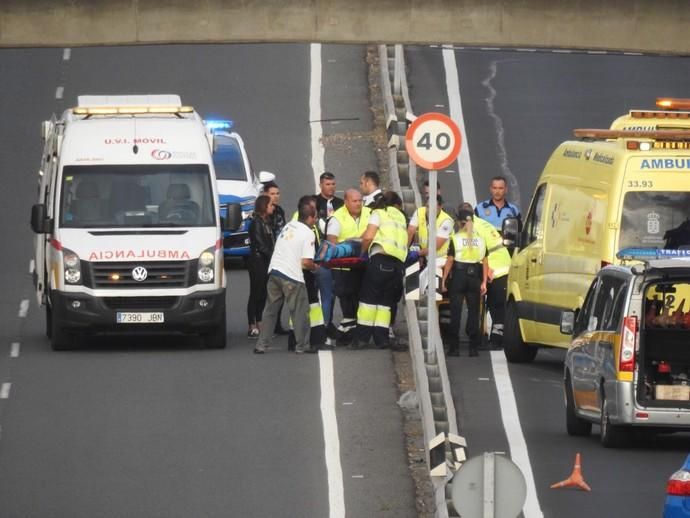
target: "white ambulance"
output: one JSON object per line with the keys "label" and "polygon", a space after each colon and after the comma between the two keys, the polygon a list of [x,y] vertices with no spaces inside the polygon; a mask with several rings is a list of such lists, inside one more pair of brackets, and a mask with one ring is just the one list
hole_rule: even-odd
{"label": "white ambulance", "polygon": [[213,135],[192,107],[183,106],[178,95],[154,95],[146,96],[79,96],[77,107],[65,111],[61,119],[43,122],[44,147],[40,171],[39,203],[32,207],[31,226],[36,234],[34,280],[39,304],[45,306],[47,334],[55,351],[75,347],[78,336],[104,334],[191,333],[201,335],[208,348],[223,348],[226,344],[226,280],[223,267],[222,228],[236,228],[241,220],[240,205],[225,206],[221,212],[212,157]]}

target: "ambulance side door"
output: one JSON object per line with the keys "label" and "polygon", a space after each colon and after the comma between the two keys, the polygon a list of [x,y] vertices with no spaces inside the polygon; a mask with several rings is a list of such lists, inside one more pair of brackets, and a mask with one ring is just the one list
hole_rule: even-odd
{"label": "ambulance side door", "polygon": [[518,302],[518,316],[522,320],[523,338],[524,342],[532,342],[534,330],[533,326],[536,318],[539,295],[543,249],[544,205],[547,192],[547,184],[543,183],[536,190],[521,232],[520,241],[521,249],[514,255],[511,267],[511,282],[515,282],[519,287],[521,298]]}

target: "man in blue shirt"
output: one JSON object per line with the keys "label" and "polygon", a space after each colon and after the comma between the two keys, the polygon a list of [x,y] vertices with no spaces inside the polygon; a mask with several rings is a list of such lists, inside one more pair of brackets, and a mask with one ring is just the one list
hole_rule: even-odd
{"label": "man in blue shirt", "polygon": [[490,187],[491,198],[477,204],[475,211],[476,216],[489,222],[501,233],[503,220],[510,217],[516,218],[521,222],[521,216],[519,208],[515,205],[507,201],[505,197],[508,191],[506,178],[502,176],[496,176],[491,179]]}

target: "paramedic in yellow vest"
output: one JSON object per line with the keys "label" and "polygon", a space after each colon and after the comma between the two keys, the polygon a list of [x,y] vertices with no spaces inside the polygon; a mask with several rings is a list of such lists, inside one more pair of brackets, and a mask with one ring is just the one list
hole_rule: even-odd
{"label": "paramedic in yellow vest", "polygon": [[[304,278],[309,305],[309,312],[310,334],[309,338],[310,346],[313,350],[325,349],[329,348],[325,345],[326,339],[326,331],[322,306],[320,301],[317,280],[317,274],[309,270],[303,270]],[[292,322],[290,322],[290,329],[288,337],[288,351],[295,351],[296,337],[293,329]],[[316,223],[312,228],[315,238],[315,254],[318,250],[320,245],[320,233]],[[312,198],[314,209],[317,210],[317,198],[315,194]],[[292,216],[291,221],[298,221],[298,212],[296,211]]]}
{"label": "paramedic in yellow vest", "polygon": [[[420,256],[428,256],[428,217],[429,195],[429,183],[428,180],[424,183],[423,190],[423,195],[425,202],[424,206],[417,208],[411,218],[407,228],[408,240],[408,245],[412,244],[415,234],[417,234],[420,248]],[[452,217],[442,209],[442,201],[440,188],[437,183],[437,190],[438,212],[436,220],[437,235],[436,236],[437,258],[445,258],[448,248],[449,241],[454,229],[454,221]]]}
{"label": "paramedic in yellow vest", "polygon": [[383,349],[390,346],[389,330],[392,308],[398,301],[402,288],[404,273],[404,263],[408,250],[407,243],[406,218],[401,209],[402,201],[395,191],[387,191],[375,204],[368,221],[368,225],[362,240],[362,250],[368,250],[369,259],[359,297],[355,335],[351,348],[356,349],[366,347],[372,337],[376,347]]}
{"label": "paramedic in yellow vest", "polygon": [[[352,340],[352,332],[356,325],[357,312],[359,293],[364,273],[364,268],[333,268],[334,293],[339,299],[342,315],[342,319],[338,329],[336,345],[349,345]],[[344,198],[344,206],[335,211],[327,224],[327,240],[335,244],[350,240],[360,240],[366,230],[371,209],[362,206],[362,194],[356,189],[352,188],[345,191]]]}
{"label": "paramedic in yellow vest", "polygon": [[463,300],[467,301],[467,315],[466,332],[469,338],[469,356],[478,356],[478,348],[481,342],[481,336],[479,327],[480,319],[481,298],[485,293],[487,288],[488,264],[486,243],[473,226],[473,213],[465,209],[460,209],[457,214],[458,232],[452,236],[443,273],[442,290],[447,290],[449,294],[451,310],[451,321],[449,330],[450,340],[448,356],[459,356],[460,328]]}
{"label": "paramedic in yellow vest", "polygon": [[[486,300],[492,323],[489,339],[491,348],[497,350],[502,348],[508,275],[511,262],[511,257],[508,249],[504,246],[502,236],[491,223],[479,217],[474,214],[473,221],[475,229],[483,238],[487,244],[488,262],[489,267]],[[472,210],[471,204],[463,202],[462,209],[467,210]]]}

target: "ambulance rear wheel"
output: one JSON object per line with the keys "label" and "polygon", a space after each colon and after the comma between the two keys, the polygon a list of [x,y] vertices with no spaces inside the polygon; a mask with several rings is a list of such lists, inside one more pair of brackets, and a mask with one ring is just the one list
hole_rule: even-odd
{"label": "ambulance rear wheel", "polygon": [[203,336],[205,348],[210,349],[222,349],[226,348],[227,342],[227,333],[226,320],[224,316],[221,322],[218,326],[216,330]]}
{"label": "ambulance rear wheel", "polygon": [[503,342],[504,353],[509,363],[527,363],[533,361],[538,351],[537,347],[525,343],[522,338],[517,311],[517,307],[515,301],[511,300],[506,305]]}
{"label": "ambulance rear wheel", "polygon": [[565,387],[566,424],[567,433],[571,436],[587,436],[591,434],[592,423],[577,416],[575,412],[575,405],[570,375],[569,371],[566,375],[565,383]]}

